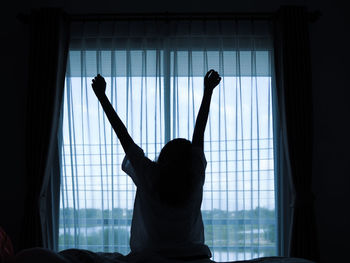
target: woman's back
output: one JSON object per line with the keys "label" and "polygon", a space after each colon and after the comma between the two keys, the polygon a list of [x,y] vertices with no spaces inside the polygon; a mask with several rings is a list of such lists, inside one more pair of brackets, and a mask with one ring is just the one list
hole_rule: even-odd
{"label": "woman's back", "polygon": [[[172,204],[173,200],[164,200],[164,192],[159,192],[159,176],[168,176],[163,174],[158,163],[150,161],[144,154],[141,148],[135,146],[131,152],[133,156],[139,156],[136,158],[126,156],[123,162],[122,168],[128,175],[132,177],[137,187],[132,221],[130,245],[132,252],[140,252],[145,250],[149,250],[155,252],[171,257],[202,256],[209,257],[211,256],[209,248],[204,243],[204,230],[200,208],[201,208],[202,196],[206,163],[203,151],[198,148],[190,148],[189,156],[191,160],[190,170],[195,174],[191,193],[185,194],[186,200],[179,202],[175,201],[175,205]],[[180,189],[177,194],[183,195]],[[171,180],[176,182],[176,177]],[[170,190],[166,198],[169,198]]]}

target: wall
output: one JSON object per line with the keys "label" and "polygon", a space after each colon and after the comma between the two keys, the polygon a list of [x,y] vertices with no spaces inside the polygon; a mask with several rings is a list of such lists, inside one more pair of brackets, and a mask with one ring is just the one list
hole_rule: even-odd
{"label": "wall", "polygon": [[321,255],[323,262],[340,262],[347,257],[348,249],[348,238],[350,234],[348,224],[350,220],[349,213],[347,213],[350,183],[349,176],[349,165],[350,157],[349,150],[350,142],[349,138],[350,130],[349,122],[350,105],[348,101],[350,96],[349,87],[346,80],[349,69],[348,63],[349,59],[349,39],[347,35],[349,25],[345,21],[345,4],[334,0],[331,5],[325,2],[312,1],[312,7],[321,11],[323,15],[319,21],[310,26],[311,55],[312,61],[313,88],[314,124],[314,149],[313,172],[314,192],[316,196],[316,214],[318,223]]}
{"label": "wall", "polygon": [[62,1],[7,1],[2,15],[1,52],[1,87],[3,92],[1,104],[2,136],[2,151],[1,166],[3,170],[0,180],[0,192],[1,208],[0,223],[11,236],[16,246],[19,239],[20,224],[23,214],[24,194],[26,189],[23,183],[25,172],[25,135],[26,91],[28,60],[28,26],[21,24],[16,18],[17,13],[28,13],[31,8],[46,6],[63,7],[68,13],[162,12],[268,12],[277,10],[281,4],[307,5],[310,11],[317,10],[321,11],[322,17],[316,22],[310,25],[310,38],[313,80],[314,134],[314,150],[313,171],[314,181],[313,188],[316,195],[316,212],[320,243],[322,262],[336,262],[335,257],[339,260],[345,258],[347,250],[342,238],[349,236],[349,229],[347,224],[350,220],[349,216],[345,215],[347,205],[345,203],[349,182],[348,164],[350,160],[348,134],[350,134],[347,115],[350,111],[348,100],[350,94],[346,84],[348,53],[349,42],[346,37],[345,10],[345,4],[340,1],[325,2],[313,0],[306,1],[248,0],[241,1],[235,0],[227,1],[223,0],[209,1],[179,0],[172,3],[162,0],[132,0],[123,2],[102,0],[96,1],[88,0]]}
{"label": "wall", "polygon": [[1,79],[1,119],[1,167],[2,169],[0,177],[0,226],[4,228],[11,236],[16,245],[18,241],[20,225],[23,213],[23,209],[25,185],[22,183],[25,175],[25,131],[26,93],[28,58],[28,33],[26,29],[16,18],[17,13],[20,11],[28,12],[26,5],[21,6],[14,1],[6,4],[1,15],[1,32],[0,36],[1,50],[1,61],[0,65]]}

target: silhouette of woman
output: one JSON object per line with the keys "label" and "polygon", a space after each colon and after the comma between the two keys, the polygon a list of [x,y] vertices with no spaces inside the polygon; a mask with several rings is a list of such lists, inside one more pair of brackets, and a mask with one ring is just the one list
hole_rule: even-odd
{"label": "silhouette of woman", "polygon": [[201,205],[205,175],[206,161],[203,149],[204,133],[208,117],[211,99],[214,88],[220,83],[221,79],[217,71],[209,70],[204,78],[204,93],[193,133],[192,142],[179,138],[168,142],[161,151],[157,161],[152,161],[146,157],[142,149],[136,145],[105,94],[106,83],[102,75],[97,75],[92,81],[92,87],[106,114],[116,134],[120,141],[126,155],[122,164],[122,169],[130,176],[137,187],[133,213],[130,242],[131,254],[146,252],[155,253],[170,259],[190,259],[211,258],[211,252],[204,242],[204,228],[200,209]]}

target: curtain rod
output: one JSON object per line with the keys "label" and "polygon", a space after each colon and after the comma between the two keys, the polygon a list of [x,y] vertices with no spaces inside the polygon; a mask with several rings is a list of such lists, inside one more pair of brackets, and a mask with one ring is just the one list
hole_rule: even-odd
{"label": "curtain rod", "polygon": [[110,20],[207,20],[230,19],[252,19],[250,18],[259,19],[270,19],[274,13],[170,13],[167,12],[163,13],[131,13],[109,14],[87,14],[81,15],[77,14],[71,15],[71,21],[87,21]]}
{"label": "curtain rod", "polygon": [[[232,13],[228,12],[220,13],[176,13],[165,12],[161,13],[118,13],[100,14],[96,13],[82,14],[68,14],[69,19],[76,22],[81,21],[91,21],[89,22],[98,21],[107,21],[130,20],[196,20],[225,20],[246,19],[269,20],[273,18],[276,14],[276,12],[243,13]],[[313,12],[308,12],[309,20],[310,22],[314,22],[318,20],[321,14],[318,10]],[[18,20],[25,24],[29,23],[30,15],[21,13],[17,17]]]}
{"label": "curtain rod", "polygon": [[[70,16],[72,21],[97,21],[101,20],[105,21],[114,20],[175,20],[220,20],[250,19],[268,20],[273,18],[276,14],[275,12],[269,12],[243,13],[245,12],[237,13],[224,12],[210,13],[173,13],[166,12],[162,13],[137,13],[95,14],[74,14]],[[320,16],[319,10],[314,12],[308,12],[309,20],[313,22],[317,20]]]}

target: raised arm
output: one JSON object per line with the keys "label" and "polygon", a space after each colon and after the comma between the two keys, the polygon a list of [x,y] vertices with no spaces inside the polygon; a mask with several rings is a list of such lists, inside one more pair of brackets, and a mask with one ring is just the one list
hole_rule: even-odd
{"label": "raised arm", "polygon": [[197,117],[193,134],[192,141],[192,145],[203,148],[204,142],[204,133],[206,126],[208,118],[212,93],[215,87],[220,83],[221,79],[220,75],[215,71],[212,69],[208,71],[204,79],[204,92],[200,108]]}
{"label": "raised arm", "polygon": [[102,106],[105,113],[117,136],[120,141],[125,153],[127,154],[127,151],[134,142],[123,123],[120,119],[107,97],[105,93],[106,87],[106,83],[103,77],[99,73],[92,81],[92,87],[96,95]]}

